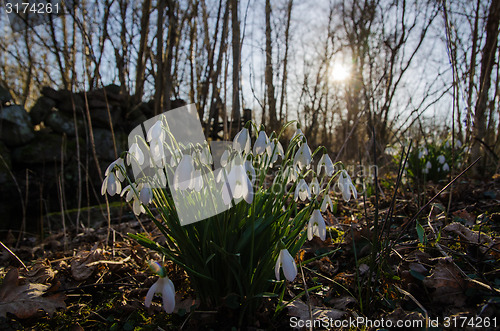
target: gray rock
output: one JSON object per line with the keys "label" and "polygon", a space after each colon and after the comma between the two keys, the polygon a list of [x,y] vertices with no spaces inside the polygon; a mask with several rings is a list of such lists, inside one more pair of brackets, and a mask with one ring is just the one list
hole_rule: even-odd
{"label": "gray rock", "polygon": [[37,100],[35,104],[31,109],[29,113],[33,125],[39,124],[40,122],[44,121],[48,113],[56,106],[56,102],[52,99],[48,97],[44,96],[42,96]]}
{"label": "gray rock", "polygon": [[58,106],[57,106],[59,110],[72,114],[75,109],[79,115],[85,108],[85,104],[83,99],[77,94],[72,93],[66,90],[62,90],[57,93],[59,93]]}
{"label": "gray rock", "polygon": [[69,115],[59,111],[51,111],[47,116],[44,122],[46,126],[50,127],[53,130],[58,133],[64,133],[69,136],[75,136],[75,129],[73,117],[70,117]]}
{"label": "gray rock", "polygon": [[1,108],[0,109],[0,139],[8,146],[18,146],[26,143],[34,138],[33,129],[29,116],[25,109],[17,105]]}
{"label": "gray rock", "polygon": [[[94,108],[90,110],[90,114],[92,122],[92,125],[97,127],[109,129],[110,127],[109,121],[108,108]],[[109,106],[109,113],[111,116],[111,120],[114,127],[115,127],[120,119],[121,115],[121,109],[117,107],[113,107]]]}
{"label": "gray rock", "polygon": [[4,105],[8,102],[12,101],[12,97],[8,89],[7,89],[0,85],[0,105]]}
{"label": "gray rock", "polygon": [[[114,152],[112,135],[110,131],[105,129],[99,128],[93,128],[94,139],[96,148],[96,153],[98,157],[102,160],[112,161],[116,159]],[[127,135],[121,131],[115,131],[115,138],[117,149],[118,157],[125,150],[127,142]]]}
{"label": "gray rock", "polygon": [[[16,164],[28,165],[55,162],[60,162],[61,158],[61,147],[63,139],[61,135],[42,132],[35,132],[35,139],[26,145],[15,148],[12,151],[12,161]],[[63,154],[66,158],[67,151],[63,150]]]}

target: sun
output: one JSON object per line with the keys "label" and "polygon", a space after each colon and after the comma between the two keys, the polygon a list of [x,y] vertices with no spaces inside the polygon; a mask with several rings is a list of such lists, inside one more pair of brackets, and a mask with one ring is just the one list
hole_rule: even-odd
{"label": "sun", "polygon": [[350,67],[340,62],[336,61],[333,65],[331,69],[330,76],[331,74],[331,79],[336,82],[342,82],[347,80],[350,76]]}

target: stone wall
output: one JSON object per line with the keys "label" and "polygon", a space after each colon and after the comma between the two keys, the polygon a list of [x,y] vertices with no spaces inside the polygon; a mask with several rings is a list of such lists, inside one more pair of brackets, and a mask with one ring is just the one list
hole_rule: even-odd
{"label": "stone wall", "polygon": [[[27,213],[28,228],[34,231],[50,225],[42,216],[61,210],[61,200],[65,209],[76,208],[79,195],[81,198],[81,207],[103,203],[104,199],[100,194],[101,181],[99,175],[97,163],[103,175],[108,164],[116,158],[111,127],[113,128],[116,151],[118,156],[127,148],[127,135],[134,127],[153,116],[153,102],[131,105],[131,96],[121,94],[121,87],[114,85],[109,85],[103,88],[86,92],[76,93],[65,90],[57,91],[49,87],[42,88],[42,95],[28,112],[19,105],[14,104],[7,89],[0,87],[0,197],[0,230],[11,229],[18,229],[23,216],[23,208]],[[182,100],[174,100],[172,107],[182,106]],[[78,161],[81,169],[80,179],[78,175]],[[95,146],[94,156],[92,140]]]}

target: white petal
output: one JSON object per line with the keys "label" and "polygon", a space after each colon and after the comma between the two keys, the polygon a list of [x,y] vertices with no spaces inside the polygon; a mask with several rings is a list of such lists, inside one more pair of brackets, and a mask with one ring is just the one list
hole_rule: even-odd
{"label": "white petal", "polygon": [[185,190],[190,187],[192,187],[193,176],[194,172],[194,166],[192,161],[192,157],[189,155],[184,155],[181,160],[175,171],[174,176],[174,189]]}
{"label": "white petal", "polygon": [[119,192],[121,192],[121,184],[117,179],[114,173],[112,172],[111,172],[108,177],[107,186],[107,191],[110,196],[112,196]]}
{"label": "white petal", "polygon": [[307,236],[309,241],[313,239],[313,230],[314,222],[312,218],[313,217],[311,217],[308,223],[307,232]]}
{"label": "white petal", "polygon": [[104,178],[101,189],[101,195],[104,195],[106,193],[107,189],[108,182],[109,178],[109,176],[108,176]]}
{"label": "white petal", "polygon": [[254,145],[254,150],[253,148],[254,154],[259,155],[263,154],[265,152],[269,141],[266,133],[264,132],[266,131],[260,131],[257,139]]}
{"label": "white petal", "polygon": [[154,296],[157,292],[159,284],[158,279],[151,287],[148,291],[146,297],[145,301],[145,305],[148,309],[150,307],[152,300]]}
{"label": "white petal", "polygon": [[166,313],[172,313],[175,307],[175,289],[173,284],[171,280],[166,277],[165,277],[162,282],[162,286],[161,290],[162,294],[163,307]]}
{"label": "white petal", "polygon": [[288,251],[287,249],[281,251],[282,257],[282,265],[283,271],[287,280],[292,282],[295,278],[297,274],[297,270],[295,262],[293,258]]}
{"label": "white petal", "polygon": [[281,259],[281,250],[280,253],[278,256],[278,258],[275,265],[275,276],[278,281],[280,280],[280,275]]}

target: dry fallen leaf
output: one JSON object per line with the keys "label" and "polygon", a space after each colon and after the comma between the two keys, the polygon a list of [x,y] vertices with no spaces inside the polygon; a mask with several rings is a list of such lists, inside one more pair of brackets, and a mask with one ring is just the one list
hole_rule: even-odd
{"label": "dry fallen leaf", "polygon": [[6,317],[7,312],[14,314],[17,318],[29,318],[35,316],[39,310],[43,310],[51,316],[57,308],[67,308],[64,301],[66,297],[64,293],[51,294],[47,291],[49,287],[46,285],[34,283],[27,283],[23,285],[19,285],[19,272],[17,268],[9,271],[5,277],[0,288],[0,316]]}
{"label": "dry fallen leaf", "polygon": [[31,283],[37,283],[46,284],[50,282],[54,277],[55,273],[51,267],[51,266],[43,262],[37,262],[32,266],[30,268],[26,274],[26,278],[28,278]]}
{"label": "dry fallen leaf", "polygon": [[101,259],[103,255],[102,249],[93,249],[88,252],[81,252],[72,260],[71,265],[71,272],[74,279],[78,281],[83,281],[90,277],[94,272],[98,265],[91,263]]}
{"label": "dry fallen leaf", "polygon": [[[455,223],[450,224],[443,228],[443,231],[453,233],[470,243],[477,244],[483,244],[488,245],[492,243],[493,241],[491,238],[483,233],[479,233],[471,230],[460,223]],[[488,248],[483,246],[478,248],[484,253]]]}
{"label": "dry fallen leaf", "polygon": [[466,300],[465,291],[467,287],[467,282],[463,277],[458,267],[446,258],[439,259],[437,264],[434,268],[432,274],[423,280],[424,285],[429,288],[434,288],[435,290],[431,295],[434,302],[460,307],[464,305]]}

